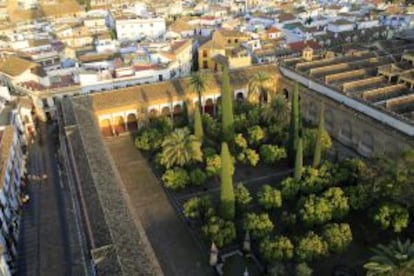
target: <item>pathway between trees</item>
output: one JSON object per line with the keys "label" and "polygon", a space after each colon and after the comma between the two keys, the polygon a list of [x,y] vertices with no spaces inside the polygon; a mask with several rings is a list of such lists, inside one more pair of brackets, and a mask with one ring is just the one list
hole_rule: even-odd
{"label": "pathway between trees", "polygon": [[123,185],[122,189],[134,219],[139,219],[142,224],[160,263],[165,275],[212,275],[213,271],[208,264],[208,256],[203,255],[196,242],[182,220],[181,221],[176,212],[170,203],[161,186],[152,172],[145,159],[135,147],[130,136],[122,136],[114,138],[110,138],[105,141],[122,179]]}

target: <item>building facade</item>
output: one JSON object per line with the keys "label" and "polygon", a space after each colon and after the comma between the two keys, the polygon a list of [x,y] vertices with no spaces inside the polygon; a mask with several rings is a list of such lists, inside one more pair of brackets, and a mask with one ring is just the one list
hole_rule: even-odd
{"label": "building facade", "polygon": [[[22,142],[15,127],[11,126],[6,126],[1,128],[0,132],[1,134],[0,147],[2,166],[1,164],[0,179],[1,183],[0,198],[0,221],[1,225],[0,230],[0,244],[3,249],[3,259],[8,267],[8,269],[12,274],[15,270],[15,264],[17,256],[17,248],[18,236],[20,228],[20,215],[22,179],[25,165],[22,149]],[[7,271],[6,267],[3,262],[3,268]],[[0,267],[2,266],[0,262]]]}
{"label": "building facade", "polygon": [[137,40],[145,38],[157,38],[163,35],[166,31],[166,24],[165,19],[161,18],[138,18],[118,17],[115,21],[117,37],[119,41],[128,40]]}

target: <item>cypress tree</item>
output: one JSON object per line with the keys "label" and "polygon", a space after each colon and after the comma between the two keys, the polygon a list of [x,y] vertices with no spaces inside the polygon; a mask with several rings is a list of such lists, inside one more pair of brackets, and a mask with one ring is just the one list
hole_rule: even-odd
{"label": "cypress tree", "polygon": [[322,103],[319,117],[319,121],[317,137],[315,145],[313,160],[313,165],[312,163],[313,168],[315,168],[319,167],[321,161],[322,149],[322,138],[325,130],[324,127],[324,104]]}
{"label": "cypress tree", "polygon": [[223,140],[228,142],[232,140],[234,136],[234,128],[233,105],[233,101],[232,90],[230,84],[228,68],[224,67],[222,78],[222,87],[221,91],[222,97],[221,96],[222,111],[221,109],[222,115],[222,124]]}
{"label": "cypress tree", "polygon": [[229,220],[233,219],[235,215],[235,198],[233,188],[233,182],[232,178],[233,168],[232,159],[226,142],[223,142],[221,149],[221,179],[220,200],[221,204],[220,207],[220,211],[221,215],[224,219]]}
{"label": "cypress tree", "polygon": [[290,163],[293,164],[293,163],[295,156],[295,150],[298,143],[299,134],[300,122],[299,100],[299,87],[297,82],[296,81],[292,97],[291,104],[291,116],[290,120],[289,139],[289,144],[288,151]]}
{"label": "cypress tree", "polygon": [[296,154],[294,172],[294,177],[295,181],[300,181],[300,180],[302,177],[303,159],[303,146],[302,137],[299,137],[298,139],[298,143],[296,149]]}
{"label": "cypress tree", "polygon": [[204,136],[202,122],[200,111],[198,107],[194,109],[194,135],[201,141],[203,141],[203,134]]}

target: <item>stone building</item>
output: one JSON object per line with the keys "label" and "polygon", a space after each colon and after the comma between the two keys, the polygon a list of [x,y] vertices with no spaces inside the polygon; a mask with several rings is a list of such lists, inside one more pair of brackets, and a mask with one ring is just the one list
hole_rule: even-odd
{"label": "stone building", "polygon": [[290,94],[293,81],[297,81],[301,86],[300,93],[305,119],[317,123],[321,101],[325,103],[325,117],[326,129],[334,138],[365,156],[379,155],[385,153],[396,152],[413,147],[414,125],[414,101],[413,84],[414,80],[411,74],[413,68],[409,61],[409,54],[414,45],[397,42],[398,44],[383,45],[379,51],[350,51],[333,56],[314,55],[308,51],[301,57],[288,59],[281,63],[279,68],[283,77],[280,89],[286,93]]}
{"label": "stone building", "polygon": [[[122,180],[106,145],[106,138],[129,131],[136,131],[153,116],[178,116],[183,112],[184,102],[189,109],[195,108],[198,97],[189,84],[189,77],[176,80],[125,88],[99,93],[76,96],[72,98],[63,98],[58,106],[61,146],[67,168],[73,177],[79,195],[83,221],[92,261],[98,274],[105,273],[112,275],[145,275],[161,273],[159,262],[139,221],[132,221],[127,204],[118,186]],[[414,146],[411,122],[388,112],[388,110],[375,108],[368,103],[351,97],[356,88],[380,80],[367,76],[362,80],[351,80],[347,78],[360,73],[351,67],[363,60],[373,64],[390,62],[386,57],[359,55],[325,59],[322,55],[306,52],[304,56],[288,60],[278,68],[273,65],[259,65],[231,71],[230,78],[234,99],[243,100],[247,98],[249,81],[258,71],[267,72],[278,80],[278,91],[287,97],[291,97],[295,81],[300,83],[300,98],[302,114],[305,119],[316,124],[321,102],[325,104],[325,127],[333,138],[363,155],[368,156],[385,153],[394,153]],[[215,115],[217,105],[220,101],[220,73],[210,73],[208,86],[202,97],[202,106],[206,112]],[[381,76],[384,80],[383,88],[369,88],[367,96],[389,95],[387,87],[394,85],[387,82],[386,78]],[[348,82],[340,83],[347,92],[337,90],[338,83],[345,75]],[[318,78],[323,78],[327,83],[315,79],[318,74],[324,74]],[[364,94],[366,90],[357,90]],[[365,65],[368,73],[370,67]],[[352,74],[347,73],[348,68]]]}

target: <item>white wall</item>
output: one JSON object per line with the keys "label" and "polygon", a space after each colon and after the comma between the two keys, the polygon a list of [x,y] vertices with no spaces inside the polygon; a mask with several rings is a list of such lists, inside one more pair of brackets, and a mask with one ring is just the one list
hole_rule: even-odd
{"label": "white wall", "polygon": [[144,37],[156,38],[162,36],[166,31],[166,24],[164,18],[152,18],[148,19],[126,19],[116,20],[116,30],[117,36],[119,40],[136,40],[140,39]]}

